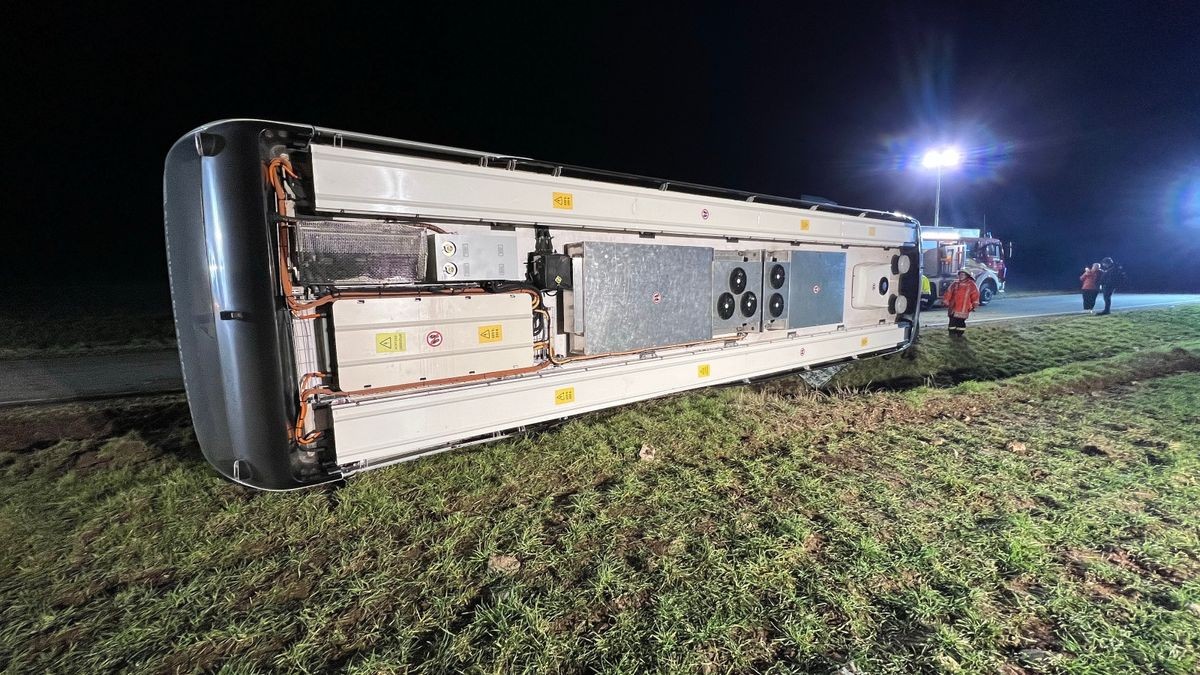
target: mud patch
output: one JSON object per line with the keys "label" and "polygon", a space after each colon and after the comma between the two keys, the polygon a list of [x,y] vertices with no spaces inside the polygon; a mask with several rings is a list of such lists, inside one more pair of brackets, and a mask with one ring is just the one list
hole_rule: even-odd
{"label": "mud patch", "polygon": [[1144,578],[1160,578],[1173,584],[1180,585],[1189,580],[1191,576],[1173,568],[1142,557],[1135,553],[1119,547],[1107,547],[1105,558],[1111,563]]}
{"label": "mud patch", "polygon": [[112,432],[113,422],[99,411],[85,412],[77,410],[52,410],[48,411],[20,410],[0,415],[0,424],[7,432],[0,437],[0,452],[34,452],[48,448],[63,440],[77,440],[104,436]]}
{"label": "mud patch", "polygon": [[31,652],[41,652],[45,651],[58,652],[65,648],[81,642],[92,634],[91,630],[81,626],[73,626],[57,632],[40,635],[30,641],[29,648]]}
{"label": "mud patch", "polygon": [[178,395],[141,397],[89,403],[51,404],[0,409],[0,425],[6,432],[0,439],[0,452],[32,452],[48,448],[63,440],[101,439],[122,436],[132,431],[139,431],[147,442],[153,445],[162,445],[171,437],[185,442],[191,435],[180,432],[186,428],[190,433],[190,417],[185,399]]}
{"label": "mud patch", "polygon": [[83,476],[99,470],[131,467],[151,461],[161,457],[162,453],[142,440],[136,432],[109,441],[97,449],[84,451],[77,456],[72,468]]}
{"label": "mud patch", "polygon": [[504,574],[513,574],[520,570],[521,566],[520,562],[515,556],[507,555],[496,555],[490,557],[487,564],[489,571],[498,572]]}
{"label": "mud patch", "polygon": [[307,599],[311,594],[316,584],[316,575],[309,574],[297,575],[291,573],[277,579],[272,589],[255,598],[254,605],[282,605]]}
{"label": "mud patch", "polygon": [[165,675],[170,674],[214,671],[224,661],[238,649],[237,643],[232,639],[225,639],[219,641],[207,640],[190,645],[167,656],[161,663],[155,672]]}
{"label": "mud patch", "polygon": [[117,590],[120,586],[118,582],[107,580],[97,580],[87,585],[63,592],[51,601],[51,606],[65,608],[78,607],[93,601],[105,598]]}

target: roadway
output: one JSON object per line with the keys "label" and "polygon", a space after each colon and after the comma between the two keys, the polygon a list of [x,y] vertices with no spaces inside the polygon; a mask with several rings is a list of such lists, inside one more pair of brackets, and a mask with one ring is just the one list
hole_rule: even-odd
{"label": "roadway", "polygon": [[183,387],[178,350],[170,349],[140,352],[12,360],[2,361],[6,376],[0,379],[0,406],[122,396],[127,395],[180,391]]}
{"label": "roadway", "polygon": [[[4,361],[5,377],[0,379],[0,406],[181,391],[182,383],[177,350],[171,349],[119,354],[14,360]],[[971,324],[1035,317],[1082,313],[1081,298],[1076,294],[1001,297],[976,312],[970,320]],[[1113,312],[1200,302],[1200,295],[1150,295],[1118,294],[1114,299]],[[940,307],[922,313],[922,325],[929,328],[947,324],[945,311]]]}
{"label": "roadway", "polygon": [[[1011,297],[999,296],[987,305],[972,313],[969,324],[1049,316],[1083,314],[1081,294],[1056,294],[1052,295],[1030,295]],[[1200,294],[1130,294],[1118,293],[1113,296],[1112,312],[1155,307],[1163,307],[1200,302]],[[921,313],[921,325],[929,327],[943,326],[948,324],[945,308],[940,306]],[[1098,297],[1097,308],[1103,308],[1103,299]]]}

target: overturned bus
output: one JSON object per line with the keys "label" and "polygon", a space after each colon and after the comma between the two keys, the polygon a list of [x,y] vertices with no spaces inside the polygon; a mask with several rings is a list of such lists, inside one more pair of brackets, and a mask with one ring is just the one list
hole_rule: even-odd
{"label": "overturned bus", "polygon": [[260,489],[293,489],[495,438],[574,415],[697,388],[815,369],[903,349],[916,337],[919,287],[919,224],[904,215],[755,194],[289,123],[231,119],[202,126],[179,139],[167,156],[164,181],[166,230],[171,288],[184,380],[197,439],[206,458],[223,476]]}

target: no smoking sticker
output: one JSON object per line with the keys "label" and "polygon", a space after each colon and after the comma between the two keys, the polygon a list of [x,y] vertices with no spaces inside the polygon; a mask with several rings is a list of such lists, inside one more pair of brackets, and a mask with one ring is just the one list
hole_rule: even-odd
{"label": "no smoking sticker", "polygon": [[425,340],[428,346],[435,348],[441,345],[444,339],[442,333],[436,330],[430,332],[426,335]]}
{"label": "no smoking sticker", "polygon": [[657,305],[661,303],[662,297],[661,293],[654,293],[652,296],[652,303]]}
{"label": "no smoking sticker", "polygon": [[710,212],[707,208],[703,208],[701,212],[701,218],[704,220],[708,220],[710,216]]}

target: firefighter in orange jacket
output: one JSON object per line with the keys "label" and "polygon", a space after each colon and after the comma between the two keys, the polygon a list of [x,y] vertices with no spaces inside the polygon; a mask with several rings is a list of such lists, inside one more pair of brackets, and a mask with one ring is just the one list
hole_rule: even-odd
{"label": "firefighter in orange jacket", "polygon": [[945,291],[942,297],[943,302],[947,308],[949,319],[949,335],[963,337],[966,329],[966,320],[971,312],[979,306],[979,293],[976,283],[966,270],[959,270],[958,277]]}

